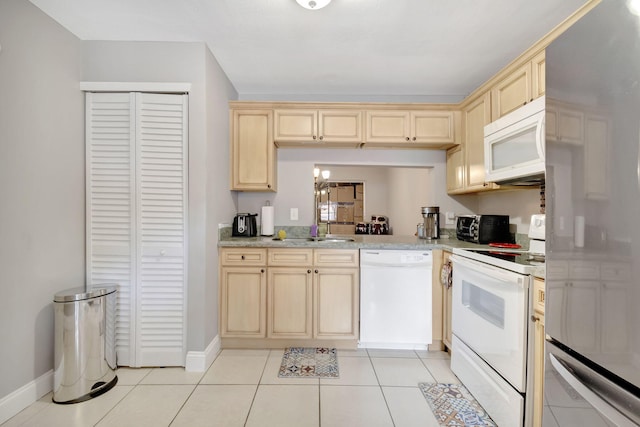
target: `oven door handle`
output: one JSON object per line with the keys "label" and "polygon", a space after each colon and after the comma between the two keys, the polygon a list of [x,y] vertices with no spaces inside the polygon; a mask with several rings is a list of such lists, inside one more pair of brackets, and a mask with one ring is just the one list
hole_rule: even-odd
{"label": "oven door handle", "polygon": [[455,264],[459,264],[461,267],[465,267],[473,270],[477,272],[491,277],[495,279],[513,285],[514,282],[519,286],[524,288],[523,275],[496,267],[491,266],[486,264],[467,259],[461,256],[451,255],[450,259],[454,262],[454,266],[453,270],[455,274],[456,269]]}

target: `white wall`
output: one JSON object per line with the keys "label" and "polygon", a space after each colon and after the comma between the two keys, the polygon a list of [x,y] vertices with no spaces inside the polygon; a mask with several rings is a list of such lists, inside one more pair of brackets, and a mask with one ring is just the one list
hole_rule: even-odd
{"label": "white wall", "polygon": [[[275,226],[309,226],[313,221],[313,169],[315,164],[364,166],[379,165],[405,167],[432,167],[429,182],[424,190],[427,194],[427,205],[440,206],[442,212],[451,211],[457,214],[471,213],[477,210],[477,198],[473,195],[452,197],[446,194],[446,159],[444,150],[393,150],[371,149],[328,149],[306,148],[286,148],[278,150],[278,193],[238,193],[238,212],[260,212],[260,208],[267,199],[275,206]],[[299,208],[299,221],[289,220],[289,212],[292,207]],[[415,233],[415,226],[420,219],[419,213],[412,229],[409,234]],[[421,185],[418,183],[409,183],[409,185]],[[408,207],[411,212],[416,207]],[[367,194],[372,189],[366,188]]]}
{"label": "white wall", "polygon": [[[389,172],[389,185],[390,189],[388,196],[389,215],[393,220],[392,226],[394,234],[401,235],[408,235],[415,234],[417,230],[416,225],[424,220],[420,211],[422,206],[430,206],[429,202],[433,186],[431,175],[434,169],[418,168],[392,168]],[[440,219],[444,219],[443,214]]]}
{"label": "white wall", "polygon": [[478,197],[479,201],[478,214],[501,214],[510,216],[510,224],[515,225],[517,229],[517,233],[527,234],[529,230],[530,218],[532,214],[540,213],[540,189],[537,187],[532,188],[524,187],[519,189],[499,191],[488,193],[480,193]]}
{"label": "white wall", "polygon": [[0,399],[53,369],[53,296],[61,290],[84,285],[84,97],[79,89],[81,57],[81,42],[29,2],[22,0],[1,0],[0,6],[0,167],[0,326]]}
{"label": "white wall", "polygon": [[236,201],[233,194],[228,190],[229,146],[228,100],[237,98],[237,94],[224,73],[203,43],[117,42],[96,41],[83,43],[84,51],[83,79],[87,81],[166,82],[189,82],[192,86],[189,96],[189,239],[187,346],[188,351],[203,351],[212,340],[217,332],[217,223],[233,215]]}

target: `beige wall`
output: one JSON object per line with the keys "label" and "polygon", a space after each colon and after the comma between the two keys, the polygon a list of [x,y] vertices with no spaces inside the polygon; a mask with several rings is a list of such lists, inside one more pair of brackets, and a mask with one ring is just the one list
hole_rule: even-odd
{"label": "beige wall", "polygon": [[53,366],[53,296],[61,290],[84,285],[84,252],[85,234],[84,211],[84,99],[79,87],[81,64],[81,42],[29,2],[22,0],[1,0],[0,6],[0,167],[0,310],[0,399],[48,372]]}

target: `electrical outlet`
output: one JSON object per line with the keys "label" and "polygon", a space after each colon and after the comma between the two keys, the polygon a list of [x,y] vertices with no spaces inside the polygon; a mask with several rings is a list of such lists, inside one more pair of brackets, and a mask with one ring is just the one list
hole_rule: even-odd
{"label": "electrical outlet", "polygon": [[295,221],[299,220],[298,219],[298,208],[291,208],[290,211],[290,220]]}
{"label": "electrical outlet", "polygon": [[455,221],[455,216],[454,212],[446,212],[445,217],[445,225],[454,225]]}

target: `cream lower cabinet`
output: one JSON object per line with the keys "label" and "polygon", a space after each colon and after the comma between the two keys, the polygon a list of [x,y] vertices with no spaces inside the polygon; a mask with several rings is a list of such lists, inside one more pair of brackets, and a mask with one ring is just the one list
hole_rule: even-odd
{"label": "cream lower cabinet", "polygon": [[221,338],[248,338],[274,340],[282,339],[295,340],[357,340],[359,333],[359,250],[288,248],[226,248],[221,251],[220,312]]}
{"label": "cream lower cabinet", "polygon": [[267,249],[246,249],[234,248],[222,250],[220,256],[220,333],[222,337],[240,337],[263,338],[266,333],[266,316],[265,318],[267,287],[266,259]]}
{"label": "cream lower cabinet", "polygon": [[542,427],[542,422],[544,391],[544,371],[545,349],[545,328],[544,324],[545,302],[545,285],[544,280],[535,277],[534,281],[533,304],[534,314],[532,319],[533,323],[534,344],[533,389],[534,396],[533,401],[533,427]]}
{"label": "cream lower cabinet", "polygon": [[[443,336],[443,342],[448,349],[452,349],[452,287],[447,287],[445,286],[443,290]],[[443,265],[451,261],[449,259],[452,254],[448,251],[443,251]]]}

